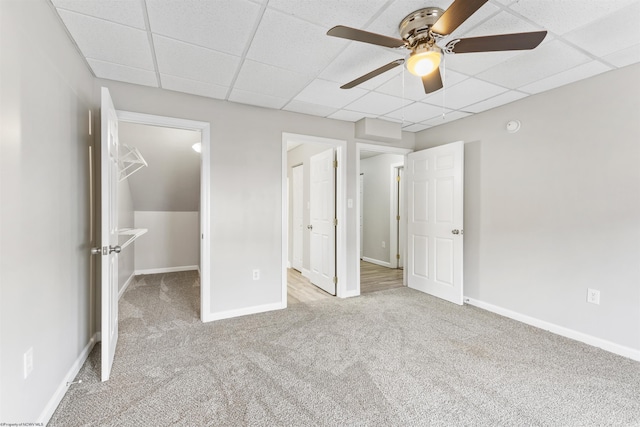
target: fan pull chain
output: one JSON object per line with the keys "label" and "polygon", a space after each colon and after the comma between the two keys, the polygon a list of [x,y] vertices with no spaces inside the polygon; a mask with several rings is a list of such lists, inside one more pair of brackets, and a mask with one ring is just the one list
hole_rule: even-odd
{"label": "fan pull chain", "polygon": [[405,76],[404,67],[401,68],[402,82],[402,126],[404,126],[405,120],[404,114],[405,110],[404,111],[405,101]]}

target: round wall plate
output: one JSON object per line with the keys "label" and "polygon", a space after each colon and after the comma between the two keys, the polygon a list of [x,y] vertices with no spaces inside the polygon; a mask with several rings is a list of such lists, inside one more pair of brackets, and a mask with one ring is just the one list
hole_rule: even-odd
{"label": "round wall plate", "polygon": [[520,121],[516,120],[511,120],[513,121],[509,121],[506,126],[506,130],[510,133],[514,133],[518,131],[519,130],[521,125]]}

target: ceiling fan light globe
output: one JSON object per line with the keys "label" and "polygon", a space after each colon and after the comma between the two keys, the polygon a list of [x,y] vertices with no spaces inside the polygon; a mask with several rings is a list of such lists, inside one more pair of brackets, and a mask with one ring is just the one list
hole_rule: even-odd
{"label": "ceiling fan light globe", "polygon": [[439,67],[441,60],[441,52],[436,48],[427,48],[425,49],[417,50],[410,55],[407,61],[407,69],[414,75],[421,77],[429,74]]}

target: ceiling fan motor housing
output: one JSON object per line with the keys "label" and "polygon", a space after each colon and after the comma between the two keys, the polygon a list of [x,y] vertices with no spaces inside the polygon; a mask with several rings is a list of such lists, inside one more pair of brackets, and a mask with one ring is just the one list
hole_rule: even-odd
{"label": "ceiling fan motor housing", "polygon": [[444,10],[436,7],[429,7],[417,10],[406,16],[401,22],[399,26],[399,31],[402,39],[407,42],[409,48],[413,48],[418,45],[425,43],[431,45],[435,44],[434,34],[431,33],[431,28],[444,12]]}

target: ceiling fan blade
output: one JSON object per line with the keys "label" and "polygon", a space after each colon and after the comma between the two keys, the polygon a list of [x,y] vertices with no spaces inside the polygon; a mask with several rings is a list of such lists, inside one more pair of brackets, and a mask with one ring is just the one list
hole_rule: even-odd
{"label": "ceiling fan blade", "polygon": [[352,40],[368,43],[381,46],[393,48],[404,47],[406,42],[404,40],[386,36],[361,30],[349,27],[339,25],[332,28],[327,32],[327,35]]}
{"label": "ceiling fan blade", "polygon": [[453,4],[447,9],[431,28],[432,31],[441,35],[449,35],[482,6],[489,0],[455,0]]}
{"label": "ceiling fan blade", "polygon": [[442,88],[443,85],[439,68],[437,68],[432,72],[422,77],[422,80],[425,92],[427,94],[434,92]]}
{"label": "ceiling fan blade", "polygon": [[456,54],[461,53],[487,52],[496,51],[523,50],[528,50],[533,49],[539,45],[546,36],[547,31],[539,31],[537,32],[519,33],[496,35],[479,37],[465,38],[455,41],[450,42],[452,45],[451,51]]}
{"label": "ceiling fan blade", "polygon": [[398,66],[404,63],[404,59],[397,59],[362,76],[352,81],[341,86],[341,89],[349,89],[354,87],[366,81]]}

